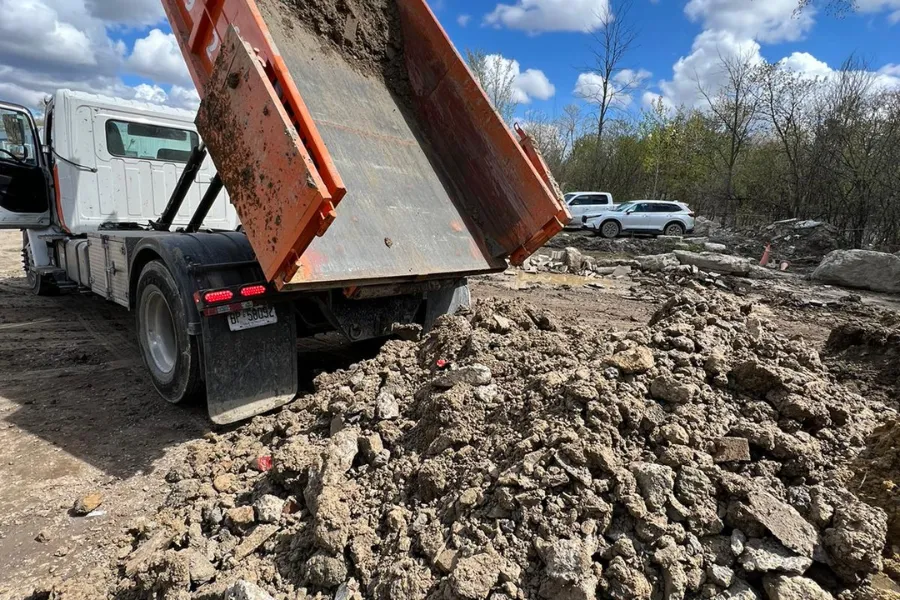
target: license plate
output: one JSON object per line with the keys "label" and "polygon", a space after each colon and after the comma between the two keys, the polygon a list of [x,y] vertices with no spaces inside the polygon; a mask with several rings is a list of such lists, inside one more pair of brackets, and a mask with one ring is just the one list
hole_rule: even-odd
{"label": "license plate", "polygon": [[228,323],[231,331],[240,331],[260,327],[277,323],[277,315],[274,307],[270,306],[263,306],[243,310],[239,312],[230,313],[228,316]]}

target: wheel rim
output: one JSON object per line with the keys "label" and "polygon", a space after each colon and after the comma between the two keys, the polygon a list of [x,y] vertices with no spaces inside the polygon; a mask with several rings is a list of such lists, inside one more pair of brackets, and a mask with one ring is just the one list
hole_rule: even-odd
{"label": "wheel rim", "polygon": [[602,232],[605,237],[615,237],[618,233],[618,226],[614,223],[607,223],[602,227]]}
{"label": "wheel rim", "polygon": [[158,289],[149,288],[143,296],[141,310],[142,332],[149,355],[157,370],[165,374],[169,374],[174,370],[177,357],[177,341],[172,314],[166,299]]}
{"label": "wheel rim", "polygon": [[666,233],[668,235],[675,236],[683,234],[682,233],[682,228],[677,225],[671,225],[667,228]]}

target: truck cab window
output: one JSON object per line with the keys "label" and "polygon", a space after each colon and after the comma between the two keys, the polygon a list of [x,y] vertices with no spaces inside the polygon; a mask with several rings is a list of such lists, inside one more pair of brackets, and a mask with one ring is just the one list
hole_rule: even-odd
{"label": "truck cab window", "polygon": [[187,162],[192,150],[199,144],[199,137],[195,132],[169,127],[114,120],[107,120],[105,127],[107,148],[110,155],[117,157],[183,163]]}
{"label": "truck cab window", "polygon": [[0,161],[9,161],[29,166],[37,165],[37,154],[38,150],[31,123],[26,114],[20,111],[6,108],[0,108]]}

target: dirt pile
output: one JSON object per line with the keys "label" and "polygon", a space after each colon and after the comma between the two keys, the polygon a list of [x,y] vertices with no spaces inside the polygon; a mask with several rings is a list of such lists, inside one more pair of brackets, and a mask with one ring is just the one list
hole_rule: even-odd
{"label": "dirt pile", "polygon": [[884,325],[861,319],[856,319],[833,329],[826,344],[825,359],[833,374],[840,380],[857,389],[860,393],[877,398],[893,408],[900,408],[900,373],[896,367],[900,362],[900,330],[894,314],[888,313],[880,316]]}
{"label": "dirt pile", "polygon": [[686,292],[670,300],[646,326],[623,334],[562,325],[551,313],[510,301],[480,302],[468,315],[446,318],[421,342],[390,341],[377,358],[317,379],[316,391],[276,414],[257,418],[242,428],[195,443],[188,461],[168,474],[172,494],[158,514],[134,524],[121,542],[119,580],[107,591],[118,598],[219,598],[238,581],[248,581],[278,598],[525,600],[736,598],[864,598],[869,576],[880,571],[888,520],[883,511],[862,503],[843,484],[852,477],[846,468],[883,415],[891,412],[830,382],[817,353],[798,341],[778,336],[747,306],[719,294]]}

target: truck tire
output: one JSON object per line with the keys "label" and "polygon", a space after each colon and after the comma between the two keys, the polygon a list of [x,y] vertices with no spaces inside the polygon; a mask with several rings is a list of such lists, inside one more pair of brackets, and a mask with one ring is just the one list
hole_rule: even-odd
{"label": "truck tire", "polygon": [[33,263],[30,246],[30,242],[26,231],[23,230],[23,248],[22,252],[23,260],[23,267],[28,285],[33,294],[40,296],[54,296],[59,295],[59,290],[55,280],[50,276],[35,272],[32,267]]}
{"label": "truck tire", "polygon": [[200,352],[197,338],[188,334],[187,319],[177,284],[167,267],[160,261],[151,261],[144,268],[137,283],[136,324],[138,341],[144,363],[159,394],[169,403],[176,404],[198,397],[202,391]]}

